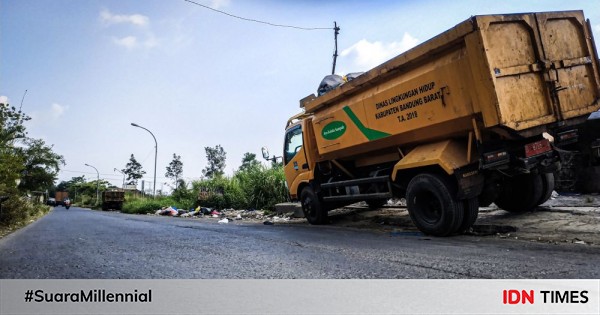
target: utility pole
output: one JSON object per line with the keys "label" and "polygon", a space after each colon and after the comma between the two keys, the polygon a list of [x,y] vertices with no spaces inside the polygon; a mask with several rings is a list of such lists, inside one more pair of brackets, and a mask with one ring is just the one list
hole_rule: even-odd
{"label": "utility pole", "polygon": [[337,26],[337,22],[334,21],[334,37],[335,47],[333,56],[333,60],[332,75],[335,74],[336,62],[338,55],[338,50],[337,39],[340,29],[341,28]]}

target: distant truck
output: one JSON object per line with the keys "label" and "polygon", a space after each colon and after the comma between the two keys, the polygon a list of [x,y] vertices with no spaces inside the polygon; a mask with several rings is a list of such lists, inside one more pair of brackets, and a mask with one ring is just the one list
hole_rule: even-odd
{"label": "distant truck", "polygon": [[285,174],[290,196],[301,201],[304,214],[311,224],[326,224],[329,210],[354,202],[363,201],[376,208],[392,197],[406,198],[410,217],[418,229],[427,234],[445,236],[465,232],[477,219],[479,205],[486,206],[493,202],[505,210],[516,213],[530,210],[549,199],[556,183],[554,174],[560,167],[560,152],[575,148],[588,155],[587,166],[600,164],[600,112],[600,79],[597,54],[590,25],[582,11],[474,16],[445,32],[318,97],[310,95],[299,102],[303,112],[290,118],[286,126],[283,157]]}
{"label": "distant truck", "polygon": [[110,209],[121,210],[125,199],[125,194],[123,190],[116,189],[107,190],[102,192],[102,210],[106,210]]}
{"label": "distant truck", "polygon": [[55,200],[56,206],[65,206],[64,201],[64,200],[69,198],[69,195],[67,191],[57,191],[55,194]]}

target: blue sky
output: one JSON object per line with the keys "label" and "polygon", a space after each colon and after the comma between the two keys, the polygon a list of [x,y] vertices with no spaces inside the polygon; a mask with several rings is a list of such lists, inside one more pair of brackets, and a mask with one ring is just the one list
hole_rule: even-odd
{"label": "blue sky", "polygon": [[[228,154],[226,172],[229,176],[238,168],[245,151],[260,155],[260,147],[267,146],[275,155],[281,152],[284,126],[287,118],[299,112],[299,99],[315,92],[322,77],[330,73],[333,49],[333,30],[307,31],[273,27],[232,18],[181,0],[51,0],[0,0],[0,97],[5,98],[13,105],[19,105],[26,89],[23,110],[34,119],[26,123],[31,137],[43,139],[65,158],[66,164],[59,175],[59,181],[82,175],[94,180],[97,172],[83,164],[91,164],[99,170],[100,177],[120,186],[123,177],[113,169],[123,169],[133,153],[146,171],[145,180],[152,181],[154,164],[154,140],[146,131],[129,125],[132,121],[151,130],[158,140],[157,189],[170,182],[163,174],[174,153],[181,155],[185,179],[199,179],[206,164],[204,146],[222,145]],[[365,71],[422,42],[474,15],[485,14],[582,9],[592,23],[596,39],[600,38],[600,12],[597,1],[376,1],[304,1],[194,0],[211,7],[248,18],[306,27],[333,27],[333,20],[341,26],[337,73]]]}

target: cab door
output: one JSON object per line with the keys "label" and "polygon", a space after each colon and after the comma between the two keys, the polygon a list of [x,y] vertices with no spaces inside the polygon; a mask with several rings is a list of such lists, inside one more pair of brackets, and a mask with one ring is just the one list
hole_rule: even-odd
{"label": "cab door", "polygon": [[286,132],[285,137],[284,150],[283,155],[284,169],[287,185],[292,196],[292,198],[296,198],[299,192],[295,191],[297,188],[299,183],[295,183],[300,175],[305,173],[309,170],[303,142],[303,133],[301,124],[298,124],[289,128]]}

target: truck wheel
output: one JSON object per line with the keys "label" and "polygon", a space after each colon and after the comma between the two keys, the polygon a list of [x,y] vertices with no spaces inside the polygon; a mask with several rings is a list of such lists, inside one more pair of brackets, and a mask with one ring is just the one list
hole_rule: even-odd
{"label": "truck wheel", "polygon": [[554,174],[552,173],[545,173],[541,175],[542,183],[542,195],[540,199],[536,204],[536,206],[540,205],[544,203],[548,200],[549,200],[554,190],[555,185]]}
{"label": "truck wheel", "polygon": [[418,229],[424,233],[436,236],[446,236],[458,231],[463,222],[464,210],[462,202],[456,200],[453,196],[453,186],[443,177],[433,174],[419,174],[412,179],[408,185],[406,196],[408,211],[413,222]]}
{"label": "truck wheel", "polygon": [[326,224],[328,218],[326,209],[317,195],[311,187],[305,187],[301,193],[301,199],[302,209],[306,218],[310,224],[317,225]]}
{"label": "truck wheel", "polygon": [[370,209],[376,209],[380,208],[387,203],[388,200],[386,199],[373,199],[365,201]]}
{"label": "truck wheel", "polygon": [[507,211],[514,213],[521,213],[532,210],[538,203],[541,200],[543,187],[542,176],[538,174],[524,174],[505,179],[502,191],[494,202],[499,207]]}
{"label": "truck wheel", "polygon": [[467,231],[472,227],[476,220],[478,216],[479,207],[479,203],[478,198],[473,198],[471,199],[463,200],[464,214],[463,220],[460,227],[458,231],[459,233],[463,233]]}

